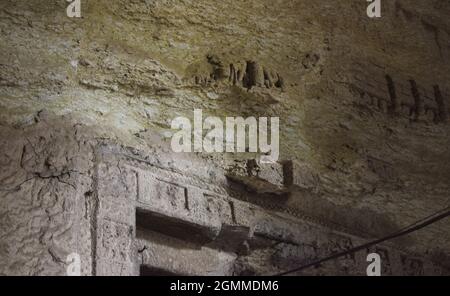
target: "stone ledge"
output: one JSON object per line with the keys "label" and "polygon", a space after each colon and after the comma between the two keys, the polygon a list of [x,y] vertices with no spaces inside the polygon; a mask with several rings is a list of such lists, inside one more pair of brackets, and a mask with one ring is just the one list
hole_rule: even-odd
{"label": "stone ledge", "polygon": [[252,191],[259,193],[264,193],[281,194],[286,193],[286,189],[284,186],[284,178],[283,165],[279,163],[262,163],[253,159],[245,161],[243,168],[234,167],[229,170],[226,175],[228,178],[238,183],[242,184]]}

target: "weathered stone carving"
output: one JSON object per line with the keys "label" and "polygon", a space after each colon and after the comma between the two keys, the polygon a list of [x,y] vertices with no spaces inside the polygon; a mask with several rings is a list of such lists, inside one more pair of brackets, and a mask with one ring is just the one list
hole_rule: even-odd
{"label": "weathered stone carving", "polygon": [[254,87],[263,87],[269,89],[273,88],[283,90],[285,87],[285,80],[279,73],[261,65],[256,61],[252,60],[248,60],[244,62],[230,63],[228,67],[215,55],[210,55],[206,58],[212,69],[212,72],[202,75],[195,75],[193,79],[196,85],[207,85],[213,82],[226,81],[231,85],[238,86],[248,89],[252,89]]}
{"label": "weathered stone carving", "polygon": [[[0,275],[66,275],[67,254],[79,254],[82,275],[136,275],[140,272],[179,274],[270,274],[298,266],[400,228],[446,206],[450,189],[448,120],[449,104],[449,1],[392,1],[382,9],[386,21],[374,23],[347,1],[331,1],[333,6],[317,1],[310,5],[303,1],[279,0],[274,7],[270,1],[178,1],[170,0],[118,1],[90,1],[78,22],[66,17],[66,1],[0,1],[0,28],[2,35],[0,62]],[[305,159],[301,163],[267,165],[246,163],[236,177],[226,177],[227,162],[234,154],[175,153],[165,145],[172,132],[169,124],[177,116],[188,116],[197,107],[214,116],[275,116],[280,117],[281,155],[287,159]],[[418,233],[324,264],[303,274],[365,274],[365,253],[379,251],[383,261],[383,274],[450,274],[439,266],[449,264],[450,238],[445,223],[437,223]],[[347,68],[364,62],[356,81],[347,78]],[[349,95],[347,86],[351,82],[358,91]],[[383,61],[389,68],[377,66],[373,61]],[[239,155],[252,158],[252,150]],[[193,159],[205,160],[199,166]]]}
{"label": "weathered stone carving", "polygon": [[[117,155],[98,164],[99,205],[96,221],[96,274],[136,275],[140,273],[145,274],[210,275],[269,274],[300,264],[304,264],[325,256],[348,249],[363,242],[361,238],[336,232],[324,227],[262,209],[258,206],[195,185],[195,181],[165,169],[133,161],[133,166],[127,158]],[[420,274],[425,269],[432,269],[436,272],[437,265],[412,257],[407,253],[384,247],[376,247],[387,264],[383,269],[383,274]],[[262,164],[252,160],[245,162],[246,178],[254,178],[276,187],[285,185],[286,164]],[[365,274],[365,253],[358,252],[317,268],[305,271],[301,274],[332,274],[342,272],[346,274]],[[289,162],[290,184],[310,189],[316,179],[310,175],[296,174],[305,172],[297,162]],[[110,190],[105,186],[112,178],[119,182]]]}
{"label": "weathered stone carving", "polygon": [[411,79],[403,81],[397,80],[390,75],[382,74],[382,70],[378,69],[374,71],[377,75],[369,76],[365,75],[360,72],[354,77],[355,81],[352,85],[359,93],[365,104],[375,107],[380,111],[391,116],[407,118],[413,121],[433,123],[448,123],[448,115],[450,106],[448,102],[448,95],[442,93],[439,85],[433,85],[431,90],[417,84],[415,80]]}
{"label": "weathered stone carving", "polygon": [[243,184],[250,189],[259,193],[268,193],[281,194],[286,192],[284,177],[283,165],[279,163],[262,163],[253,159],[244,162],[243,167],[239,168],[235,166],[231,167],[228,172],[227,175],[230,179]]}
{"label": "weathered stone carving", "polygon": [[213,203],[208,203],[208,200],[203,196],[203,192],[192,187],[187,188],[177,184],[158,179],[150,175],[143,171],[139,171],[138,208],[138,215],[141,225],[151,229],[168,233],[174,236],[197,240],[208,239],[212,239],[218,235],[221,225],[219,218],[219,212],[220,208]]}

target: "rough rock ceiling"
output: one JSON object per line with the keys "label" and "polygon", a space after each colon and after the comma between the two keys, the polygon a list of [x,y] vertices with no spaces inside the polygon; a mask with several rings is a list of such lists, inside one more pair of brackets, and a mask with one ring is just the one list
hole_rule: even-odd
{"label": "rough rock ceiling", "polygon": [[[322,1],[282,0],[234,1],[168,0],[150,1],[100,0],[83,2],[81,19],[71,19],[65,16],[65,1],[4,1],[0,2],[1,53],[0,58],[0,122],[5,132],[14,128],[9,137],[2,137],[2,150],[22,151],[23,139],[10,143],[10,139],[37,124],[43,116],[63,116],[75,127],[80,124],[95,139],[108,139],[120,145],[148,151],[167,144],[171,137],[170,121],[178,116],[192,117],[193,109],[202,109],[205,114],[219,116],[279,116],[281,121],[280,159],[301,162],[314,177],[307,188],[295,190],[287,200],[266,202],[333,225],[338,229],[367,238],[380,236],[416,221],[450,205],[450,121],[441,114],[450,114],[450,19],[450,4],[445,1],[385,1],[381,20],[370,20],[365,14],[365,1]],[[412,251],[447,257],[450,249],[449,221],[442,221],[398,243]],[[253,158],[255,154],[198,155],[225,171],[233,160]],[[249,85],[241,76],[250,62],[261,70],[262,75]],[[3,172],[2,182],[17,185],[17,172]],[[435,85],[446,102],[441,106],[436,100]],[[392,99],[392,86],[396,90],[396,100]],[[40,142],[34,133],[30,141]],[[420,103],[414,89],[420,94]]]}

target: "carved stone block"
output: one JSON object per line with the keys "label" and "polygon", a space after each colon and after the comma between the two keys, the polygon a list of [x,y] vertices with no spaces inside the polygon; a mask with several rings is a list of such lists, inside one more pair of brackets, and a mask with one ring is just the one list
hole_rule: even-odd
{"label": "carved stone block", "polygon": [[144,172],[139,172],[139,181],[137,211],[137,223],[142,227],[150,229],[186,239],[199,241],[208,240],[214,238],[220,230],[221,224],[217,208],[209,204],[207,200],[203,195],[203,191],[192,187],[187,188],[177,184],[157,179],[153,176]]}

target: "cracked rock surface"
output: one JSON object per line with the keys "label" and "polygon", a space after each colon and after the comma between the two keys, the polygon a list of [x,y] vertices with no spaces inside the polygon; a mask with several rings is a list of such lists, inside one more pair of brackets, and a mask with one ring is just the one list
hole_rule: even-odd
{"label": "cracked rock surface", "polygon": [[[82,0],[82,19],[67,18],[65,1],[1,0],[0,8],[0,275],[64,275],[67,266],[66,257],[75,249],[82,257],[82,274],[103,273],[100,261],[102,242],[100,230],[102,202],[98,192],[97,152],[104,147],[119,147],[156,167],[179,172],[200,184],[200,179],[220,187],[217,191],[265,210],[295,216],[362,239],[372,239],[391,233],[450,205],[450,26],[448,1],[383,1],[383,16],[379,21],[366,18],[366,1],[214,0],[132,0]],[[280,118],[280,163],[268,172],[263,169],[249,177],[245,164],[258,158],[258,153],[170,155],[171,121],[178,116],[193,118],[193,109],[202,109],[205,116],[276,116]],[[217,259],[210,248],[203,254],[193,247],[186,256],[201,257],[208,262],[213,274],[227,273],[256,274],[275,270],[270,260],[288,263],[288,258],[301,256],[290,243],[272,259],[270,243],[254,239]],[[447,219],[394,242],[393,246],[450,267],[450,227]],[[170,258],[149,259],[150,248],[143,256],[162,269]],[[157,250],[172,238],[159,238],[147,244]],[[116,176],[127,174],[116,170],[108,185],[122,187]],[[180,273],[205,273],[183,264]],[[197,158],[205,169],[191,166]],[[129,177],[124,183],[126,188],[134,184]],[[104,196],[115,197],[113,189]],[[178,266],[167,263],[175,273]],[[169,186],[174,196],[180,192]],[[119,252],[114,257],[128,257]]]}

